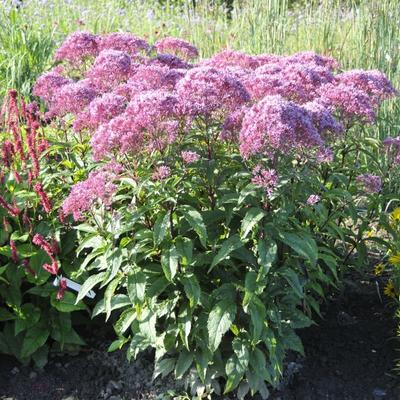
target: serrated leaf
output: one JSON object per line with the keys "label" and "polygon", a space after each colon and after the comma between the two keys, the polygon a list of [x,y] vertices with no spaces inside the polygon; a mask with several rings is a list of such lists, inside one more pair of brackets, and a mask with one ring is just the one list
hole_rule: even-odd
{"label": "serrated leaf", "polygon": [[146,284],[146,274],[137,267],[134,267],[128,277],[128,281],[127,285],[128,293],[130,299],[133,304],[142,304],[145,298]]}
{"label": "serrated leaf", "polygon": [[130,327],[137,317],[136,311],[132,308],[133,309],[128,309],[122,312],[122,313],[119,319],[114,326],[115,331],[118,335],[122,336],[126,330]]}
{"label": "serrated leaf", "polygon": [[106,316],[106,321],[108,320],[111,314],[112,308],[111,310],[112,301],[115,291],[119,284],[123,276],[121,274],[118,276],[108,284],[106,291],[105,289],[104,300]]}
{"label": "serrated leaf", "polygon": [[175,378],[177,379],[181,379],[182,377],[187,371],[190,367],[193,361],[193,353],[190,352],[186,350],[182,350],[179,355],[176,363],[175,370]]}
{"label": "serrated leaf", "polygon": [[200,300],[201,294],[201,289],[198,281],[195,275],[193,274],[189,274],[184,277],[183,277],[181,281],[184,286],[184,290],[186,295],[188,298],[190,303],[190,307],[192,307],[192,308],[198,304]]}
{"label": "serrated leaf", "polygon": [[22,345],[21,354],[22,358],[28,357],[36,351],[45,344],[50,333],[48,329],[40,325],[38,325],[29,329],[26,334]]}
{"label": "serrated leaf", "polygon": [[157,219],[154,225],[153,236],[155,245],[157,246],[158,245],[162,242],[166,235],[170,226],[170,213],[168,212],[163,212]]}
{"label": "serrated leaf", "polygon": [[178,267],[178,263],[179,257],[175,246],[171,246],[170,248],[163,251],[161,257],[161,265],[164,272],[166,278],[171,282],[172,282],[177,272]]}
{"label": "serrated leaf", "polygon": [[302,257],[309,260],[312,266],[315,266],[318,258],[318,248],[316,243],[314,239],[310,235],[303,233],[301,235],[296,233],[283,233],[281,236],[281,240],[290,247],[298,254]]}
{"label": "serrated leaf", "polygon": [[[116,294],[118,295],[113,296],[111,300],[111,311],[130,305],[131,305],[131,301],[127,295],[120,294]],[[105,313],[105,308],[104,299],[101,299],[96,305],[93,310],[92,314],[92,318],[102,313]]]}
{"label": "serrated leaf", "polygon": [[163,378],[166,376],[171,372],[174,370],[175,364],[175,359],[173,358],[167,358],[162,360],[155,363],[155,366],[152,380],[155,380],[160,374]]}
{"label": "serrated leaf", "polygon": [[89,291],[97,284],[101,282],[106,278],[107,274],[106,272],[103,272],[98,274],[90,276],[83,284],[80,289],[77,297],[76,302],[77,303],[86,296]]}
{"label": "serrated leaf", "polygon": [[253,207],[248,210],[245,216],[242,221],[241,228],[241,236],[243,239],[246,238],[249,233],[258,222],[262,220],[262,219],[265,215],[265,211],[257,207]]}
{"label": "serrated leaf", "polygon": [[263,280],[268,273],[272,265],[275,260],[277,252],[277,245],[273,240],[269,239],[259,239],[257,246],[258,257],[258,261],[260,268],[258,280]]}
{"label": "serrated leaf", "polygon": [[231,253],[235,250],[243,246],[243,244],[238,234],[235,234],[224,241],[220,249],[214,258],[208,271],[208,273],[219,263],[228,257],[230,253]]}
{"label": "serrated leaf", "polygon": [[189,224],[199,237],[201,244],[206,248],[207,238],[207,230],[201,215],[197,210],[192,207],[187,205],[179,206],[179,209]]}
{"label": "serrated leaf", "polygon": [[216,351],[221,343],[222,337],[230,328],[231,324],[234,322],[236,314],[236,305],[229,300],[222,300],[215,305],[211,311],[209,315],[207,323],[208,333],[208,339],[209,347],[212,352]]}

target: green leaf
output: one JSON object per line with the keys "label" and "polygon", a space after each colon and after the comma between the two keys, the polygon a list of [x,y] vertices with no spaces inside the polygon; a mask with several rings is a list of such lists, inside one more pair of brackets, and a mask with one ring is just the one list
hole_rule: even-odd
{"label": "green leaf", "polygon": [[112,352],[118,350],[120,350],[129,340],[129,338],[121,337],[111,343],[107,350],[108,352]]}
{"label": "green leaf", "polygon": [[196,233],[199,237],[201,244],[206,248],[207,238],[207,231],[203,219],[201,215],[197,210],[190,206],[186,205],[179,206],[179,210],[192,228]]}
{"label": "green leaf", "polygon": [[226,259],[229,254],[235,250],[243,246],[243,244],[238,234],[235,234],[223,242],[222,246],[214,258],[208,271],[208,273],[219,263],[225,259]]}
{"label": "green leaf", "polygon": [[0,308],[0,321],[6,321],[15,319],[18,318],[7,310],[3,308]]}
{"label": "green leaf", "polygon": [[49,330],[41,325],[36,325],[28,330],[25,337],[22,345],[21,354],[22,358],[28,357],[38,350],[42,346],[46,343],[47,339],[49,336]]}
{"label": "green leaf", "polygon": [[[111,311],[130,305],[131,305],[131,301],[127,295],[120,294],[116,294],[118,295],[113,296],[111,300]],[[92,314],[92,318],[102,313],[105,313],[105,306],[104,299],[101,299],[96,305],[93,310]]]}
{"label": "green leaf", "polygon": [[132,323],[136,320],[137,316],[135,309],[131,308],[123,311],[119,319],[114,326],[114,328],[116,332],[119,336],[122,336],[126,330],[130,327]]}
{"label": "green leaf", "polygon": [[170,248],[163,251],[161,257],[161,265],[165,275],[167,279],[171,282],[172,282],[177,272],[178,268],[178,264],[179,256],[177,252],[176,248],[173,244]]}
{"label": "green leaf", "polygon": [[180,352],[175,368],[175,378],[177,379],[181,379],[186,372],[190,367],[193,362],[193,353],[184,349]]}
{"label": "green leaf", "polygon": [[122,279],[123,275],[121,274],[109,283],[106,290],[105,289],[104,300],[106,315],[106,321],[108,320],[111,314],[112,308],[111,310],[112,299],[114,295],[115,291],[119,284]]}
{"label": "green leaf", "polygon": [[163,378],[167,376],[168,374],[174,370],[175,364],[175,359],[173,358],[167,358],[162,360],[155,363],[155,366],[152,380],[154,380],[160,375],[160,373]]}
{"label": "green leaf", "polygon": [[102,284],[101,287],[103,287],[113,280],[115,278],[119,271],[121,267],[123,259],[123,255],[121,249],[117,248],[110,252],[112,253],[106,256],[106,258],[108,267],[107,269],[108,273],[107,278]]}
{"label": "green leaf", "polygon": [[228,379],[227,380],[224,391],[224,395],[230,392],[236,388],[239,384],[240,383],[245,372],[245,370],[242,370],[240,366],[236,355],[233,355],[227,360],[225,368],[225,371]]}
{"label": "green leaf", "polygon": [[259,275],[258,280],[262,280],[268,273],[272,265],[276,258],[277,250],[277,245],[273,240],[269,239],[260,239],[257,244],[258,260],[260,267]]}
{"label": "green leaf", "polygon": [[77,302],[84,298],[91,289],[97,284],[101,282],[107,277],[107,272],[103,272],[98,274],[90,276],[82,285],[78,294],[76,302]]}
{"label": "green leaf", "polygon": [[184,286],[184,290],[190,302],[190,307],[193,308],[199,303],[201,295],[201,289],[198,281],[195,275],[193,274],[189,274],[187,275],[181,279],[181,281]]}
{"label": "green leaf", "polygon": [[166,235],[170,226],[170,212],[163,212],[157,219],[154,225],[153,238],[154,236],[154,242],[156,246],[160,244],[162,242]]}
{"label": "green leaf", "polygon": [[303,287],[296,272],[291,269],[286,269],[281,272],[289,284],[294,290],[296,294],[299,298],[303,298],[304,296]]}
{"label": "green leaf", "polygon": [[294,233],[281,233],[281,239],[284,243],[290,247],[298,254],[302,257],[309,260],[312,266],[315,266],[318,258],[318,248],[316,243],[314,239],[309,235],[305,233],[300,234]]}
{"label": "green leaf", "polygon": [[128,276],[128,281],[127,286],[128,294],[130,299],[133,304],[142,304],[145,298],[146,284],[146,276],[144,272],[140,269],[138,267],[134,267]]}
{"label": "green leaf", "polygon": [[213,352],[217,350],[221,342],[223,335],[229,330],[231,325],[235,319],[236,313],[236,304],[235,304],[228,300],[222,300],[215,305],[211,311],[209,315],[207,323],[209,348]]}
{"label": "green leaf", "polygon": [[262,220],[262,219],[265,215],[265,211],[257,207],[253,207],[248,210],[243,220],[242,219],[241,230],[241,235],[242,239],[245,239],[249,233],[258,222]]}

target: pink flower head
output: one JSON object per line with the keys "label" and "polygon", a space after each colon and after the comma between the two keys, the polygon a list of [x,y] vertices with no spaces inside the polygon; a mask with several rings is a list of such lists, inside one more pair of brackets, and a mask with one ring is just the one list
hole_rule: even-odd
{"label": "pink flower head", "polygon": [[158,55],[150,60],[146,63],[147,65],[162,66],[160,67],[167,66],[168,68],[175,69],[182,69],[186,70],[192,67],[192,66],[184,61],[178,57],[170,54],[158,54]]}
{"label": "pink flower head", "polygon": [[190,164],[196,162],[200,159],[200,155],[196,152],[190,151],[182,151],[181,155],[184,163],[186,164]]}
{"label": "pink flower head", "polygon": [[36,193],[37,193],[41,201],[41,203],[46,213],[49,214],[51,211],[52,210],[52,206],[50,201],[47,195],[44,191],[42,184],[38,182],[34,185],[34,189]]}
{"label": "pink flower head", "polygon": [[106,206],[110,206],[112,202],[112,197],[118,187],[113,183],[118,176],[112,171],[109,165],[106,165],[98,170],[91,172],[86,180],[73,185],[69,195],[64,202],[62,206],[62,209],[65,215],[72,214],[75,221],[81,220],[83,212],[90,210],[95,203],[95,202],[99,201]]}
{"label": "pink flower head", "polygon": [[231,112],[246,103],[250,98],[249,94],[240,82],[229,74],[211,67],[198,67],[188,71],[184,78],[179,81],[176,86],[176,90],[181,103],[184,110],[191,115],[203,115],[208,116],[212,113],[216,112],[224,114]]}
{"label": "pink flower head", "polygon": [[220,134],[219,138],[224,141],[227,140],[232,140],[237,141],[238,139],[239,133],[242,127],[243,119],[246,113],[250,109],[246,105],[230,113],[226,118],[222,126],[221,134]]}
{"label": "pink flower head", "polygon": [[321,147],[323,148],[318,149],[316,157],[316,161],[321,164],[324,163],[329,163],[333,161],[334,157],[333,152],[330,148],[326,147]]}
{"label": "pink flower head", "polygon": [[8,213],[9,215],[17,218],[21,211],[15,203],[12,205],[8,204],[4,197],[0,195],[0,207],[4,208]]}
{"label": "pink flower head", "polygon": [[356,181],[364,186],[366,193],[378,193],[381,189],[382,185],[381,178],[378,176],[370,174],[362,174],[356,177]]}
{"label": "pink flower head", "polygon": [[87,107],[90,102],[96,97],[97,91],[91,82],[85,79],[78,82],[63,85],[55,95],[52,102],[49,114],[52,115],[62,116],[69,113],[77,114]]}
{"label": "pink flower head", "polygon": [[32,243],[37,246],[41,248],[50,258],[53,262],[55,259],[52,245],[44,239],[44,237],[40,234],[35,234],[35,235],[32,240]]}
{"label": "pink flower head", "polygon": [[68,61],[74,64],[76,64],[86,59],[86,58],[95,57],[98,53],[98,40],[97,36],[86,32],[75,32],[68,36],[67,38],[56,52],[55,57],[56,61]]}
{"label": "pink flower head", "polygon": [[87,76],[95,85],[98,88],[102,90],[108,90],[114,88],[120,83],[127,80],[130,72],[131,64],[131,57],[126,53],[116,50],[103,50],[97,57],[93,65],[88,71]]}
{"label": "pink flower head", "polygon": [[188,42],[184,40],[177,38],[171,37],[167,37],[157,41],[154,46],[158,53],[165,53],[175,55],[182,57],[186,59],[193,59],[199,56],[197,48]]}
{"label": "pink flower head", "polygon": [[157,181],[162,181],[169,177],[171,173],[171,169],[167,166],[163,165],[156,168],[156,169],[152,175],[152,180]]}
{"label": "pink flower head", "polygon": [[321,199],[319,195],[318,195],[312,194],[314,195],[310,195],[307,200],[307,204],[310,205],[314,205],[318,203]]}
{"label": "pink flower head", "polygon": [[343,83],[335,84],[330,83],[320,87],[319,90],[320,95],[319,102],[332,110],[336,110],[342,113],[343,117],[350,120],[356,118],[372,123],[375,119],[375,114],[372,102],[367,94],[353,86],[350,86]]}
{"label": "pink flower head", "polygon": [[223,69],[230,66],[239,67],[252,70],[259,66],[259,62],[256,57],[247,54],[239,51],[225,50],[216,54],[211,58],[202,62],[201,65],[206,66]]}
{"label": "pink flower head", "polygon": [[315,126],[318,130],[322,136],[328,132],[337,135],[343,133],[344,128],[342,124],[334,118],[330,110],[317,101],[311,101],[313,102],[308,102],[302,105],[303,108],[307,110],[310,114],[312,118],[313,122]]}
{"label": "pink flower head", "polygon": [[259,164],[253,169],[252,174],[253,174],[252,183],[265,189],[266,192],[270,197],[278,183],[278,177],[274,169],[269,169],[269,170],[262,168]]}
{"label": "pink flower head", "polygon": [[258,66],[261,66],[271,64],[278,64],[284,61],[285,60],[285,56],[273,54],[262,54],[254,56],[254,58],[257,62]]}
{"label": "pink flower head", "polygon": [[135,69],[127,83],[115,89],[115,92],[124,95],[129,98],[131,98],[138,94],[140,94],[145,91],[152,90],[160,90],[158,89],[173,91],[176,84],[185,74],[183,70],[171,69],[165,66],[147,65],[143,65]]}
{"label": "pink flower head", "polygon": [[41,267],[49,273],[53,275],[57,275],[59,270],[59,266],[57,261],[55,260],[53,260],[51,264],[47,263],[46,263]]}
{"label": "pink flower head", "polygon": [[312,51],[303,51],[290,56],[286,57],[286,61],[290,63],[315,64],[314,65],[325,67],[331,70],[336,69],[340,67],[339,63],[333,58],[329,56],[325,56],[319,55]]}
{"label": "pink flower head", "polygon": [[89,105],[86,111],[83,112],[78,115],[74,123],[74,129],[77,131],[85,127],[94,130],[100,125],[109,121],[113,118],[123,113],[127,102],[125,97],[112,93],[107,93],[102,96],[94,99]]}
{"label": "pink flower head", "polygon": [[240,143],[240,150],[243,157],[248,158],[252,155],[261,153],[265,153],[272,149],[278,150],[284,152],[294,149],[319,147],[323,145],[323,141],[313,123],[312,117],[308,111],[295,103],[284,99],[280,96],[268,96],[251,107],[249,111],[245,114],[239,139]]}
{"label": "pink flower head", "polygon": [[259,100],[268,95],[274,95],[278,94],[290,100],[302,103],[313,100],[318,94],[317,89],[321,86],[334,80],[334,78],[330,70],[324,67],[312,64],[288,63],[278,64],[266,64],[256,69],[254,73],[249,75],[242,80],[244,85],[251,95],[253,99]]}
{"label": "pink flower head", "polygon": [[350,87],[354,87],[361,91],[365,92],[369,97],[371,101],[374,105],[379,105],[380,102],[397,94],[391,83],[387,78],[385,74],[379,71],[375,70],[366,71],[362,70],[352,70],[341,73],[336,76],[339,82]]}
{"label": "pink flower head", "polygon": [[107,50],[116,50],[124,52],[132,56],[144,51],[148,51],[150,47],[147,42],[143,39],[135,36],[129,33],[121,33],[117,32],[107,34],[99,38],[99,42],[98,46],[100,51]]}
{"label": "pink flower head", "polygon": [[51,103],[58,90],[63,86],[74,82],[70,79],[65,77],[54,71],[50,71],[45,73],[39,77],[35,84],[33,88],[33,95],[41,98],[49,104]]}

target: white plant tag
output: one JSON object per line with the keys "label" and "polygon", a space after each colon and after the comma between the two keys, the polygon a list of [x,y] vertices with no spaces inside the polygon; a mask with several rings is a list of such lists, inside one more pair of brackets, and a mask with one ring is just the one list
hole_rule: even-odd
{"label": "white plant tag", "polygon": [[[78,284],[79,283],[74,282],[67,278],[63,278],[62,276],[60,277],[56,277],[53,283],[54,286],[59,286],[59,283],[60,279],[64,279],[66,281],[67,285],[67,287],[74,291],[79,292],[80,289],[82,285]],[[96,296],[95,291],[91,290],[84,296],[92,299]]]}

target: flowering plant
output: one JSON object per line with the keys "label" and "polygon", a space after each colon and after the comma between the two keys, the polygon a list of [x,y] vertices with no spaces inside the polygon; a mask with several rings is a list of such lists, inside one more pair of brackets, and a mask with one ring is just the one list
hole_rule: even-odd
{"label": "flowering plant", "polygon": [[[36,103],[26,104],[13,89],[6,98],[2,109],[0,141],[2,156],[0,163],[0,299],[0,352],[14,355],[23,362],[33,359],[38,366],[43,366],[46,362],[51,341],[54,350],[80,345],[84,343],[72,326],[70,313],[75,310],[85,310],[86,306],[81,302],[75,305],[76,295],[66,291],[66,281],[59,276],[63,264],[63,276],[69,276],[75,268],[69,262],[72,258],[76,235],[74,231],[65,229],[58,219],[57,209],[61,200],[72,183],[72,173],[75,169],[64,159],[61,163],[62,146],[52,147],[44,130],[40,110]],[[54,287],[53,280],[57,275],[59,283]],[[65,186],[60,187],[59,181]]]}
{"label": "flowering plant", "polygon": [[155,351],[154,378],[173,372],[177,379],[185,377],[193,392],[200,396],[211,391],[227,393],[236,389],[239,398],[259,392],[263,398],[269,397],[267,384],[277,385],[287,350],[304,351],[295,329],[310,325],[327,288],[338,280],[338,264],[362,263],[366,256],[365,232],[374,216],[385,179],[357,165],[361,160],[374,159],[360,133],[360,126],[373,122],[379,104],[396,93],[384,75],[377,71],[341,71],[335,59],[309,52],[288,56],[266,55],[255,56],[228,50],[196,63],[197,50],[187,42],[172,38],[162,39],[151,46],[132,35],[123,33],[100,36],[79,32],[70,36],[57,52],[56,57],[60,64],[39,79],[33,91],[47,103],[49,117],[70,125],[75,134],[88,141],[96,164],[85,180],[76,184],[62,205],[62,213],[68,221],[77,223],[79,249],[89,252],[79,270],[90,272],[77,297],[78,302],[98,284],[105,288],[104,295],[93,310],[93,316],[118,314],[114,328],[119,338],[109,346],[111,351],[126,345],[129,359],[151,346]]}

